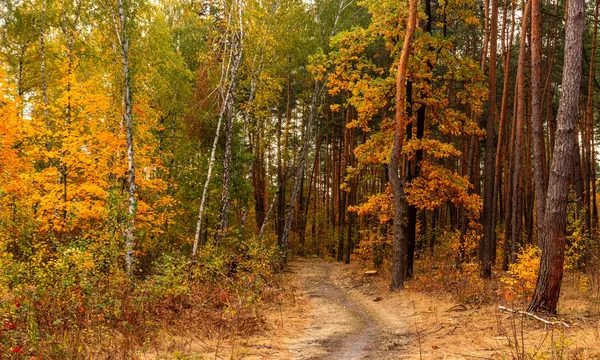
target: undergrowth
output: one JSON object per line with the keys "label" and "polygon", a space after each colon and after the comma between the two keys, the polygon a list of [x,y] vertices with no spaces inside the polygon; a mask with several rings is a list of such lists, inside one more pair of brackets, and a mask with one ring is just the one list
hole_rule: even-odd
{"label": "undergrowth", "polygon": [[2,358],[19,359],[131,359],[138,353],[153,346],[151,339],[160,331],[192,330],[196,336],[212,338],[254,333],[264,326],[264,320],[256,305],[266,297],[275,297],[274,292],[268,290],[275,280],[273,266],[277,260],[275,248],[261,245],[257,240],[245,240],[243,247],[234,238],[217,246],[207,245],[202,248],[193,264],[186,255],[179,253],[164,254],[143,274],[129,275],[123,270],[117,243],[107,240],[103,242],[79,239],[57,247],[51,247],[39,241],[27,257],[17,257],[8,251],[1,251],[0,266],[0,352]]}

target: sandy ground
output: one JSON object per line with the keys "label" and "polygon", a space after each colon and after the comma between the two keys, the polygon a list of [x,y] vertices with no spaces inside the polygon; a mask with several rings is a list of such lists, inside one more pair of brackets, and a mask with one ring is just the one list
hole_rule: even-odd
{"label": "sandy ground", "polygon": [[391,315],[382,299],[364,294],[354,289],[347,283],[343,271],[343,265],[321,260],[302,260],[295,262],[291,267],[299,293],[299,300],[307,305],[304,315],[308,320],[306,326],[294,337],[289,338],[286,342],[290,353],[293,359],[383,359],[398,359],[402,353],[402,349],[411,336],[406,322],[402,315],[408,309],[398,309]]}
{"label": "sandy ground", "polygon": [[142,359],[262,359],[285,360],[334,359],[346,360],[363,359],[501,359],[531,358],[600,359],[600,319],[573,318],[566,320],[575,325],[567,329],[547,329],[536,321],[499,311],[496,304],[474,307],[460,305],[448,294],[428,294],[409,289],[392,293],[387,290],[387,276],[366,276],[359,264],[346,265],[321,259],[300,259],[293,262],[284,276],[285,291],[289,300],[272,306],[264,311],[269,327],[264,332],[251,337],[226,340],[218,343],[204,339],[191,340],[188,335],[170,339],[178,350],[145,357]]}
{"label": "sandy ground", "polygon": [[373,291],[355,288],[355,282],[344,272],[349,268],[341,264],[320,259],[301,259],[292,263],[285,276],[285,282],[293,300],[289,303],[276,305],[266,310],[267,323],[271,326],[264,333],[251,337],[217,343],[203,339],[190,339],[189,334],[165,338],[160,341],[165,351],[143,353],[141,359],[240,359],[299,360],[334,359],[352,360],[359,359],[403,359],[407,345],[412,337],[408,319],[412,316],[409,305],[391,308],[381,296],[376,296]]}
{"label": "sandy ground", "polygon": [[[360,264],[346,265],[319,259],[301,259],[292,263],[287,282],[294,288],[296,305],[280,310],[278,325],[271,330],[270,352],[260,354],[249,352],[245,358],[265,359],[433,359],[600,359],[600,320],[572,316],[562,319],[574,325],[568,328],[558,327],[551,329],[534,320],[498,310],[498,303],[481,306],[460,305],[449,293],[429,294],[410,289],[394,293],[388,290],[388,276],[365,276]],[[562,299],[564,305],[570,304],[569,299]]]}

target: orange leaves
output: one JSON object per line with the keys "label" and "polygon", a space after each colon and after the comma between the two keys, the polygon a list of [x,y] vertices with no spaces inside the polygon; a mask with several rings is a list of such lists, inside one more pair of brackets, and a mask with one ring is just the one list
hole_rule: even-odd
{"label": "orange leaves", "polygon": [[406,185],[406,192],[409,203],[421,209],[433,209],[441,205],[446,202],[450,202],[465,209],[471,219],[477,219],[481,210],[482,204],[480,197],[475,194],[469,194],[468,190],[471,186],[467,178],[454,173],[450,170],[429,161],[422,161],[421,175]]}
{"label": "orange leaves", "polygon": [[408,155],[412,158],[414,153],[419,150],[423,150],[427,151],[427,154],[436,158],[446,158],[451,157],[460,156],[460,152],[455,148],[453,144],[449,143],[445,143],[435,139],[411,139],[405,143],[402,149],[402,153]]}
{"label": "orange leaves", "polygon": [[[64,77],[56,83],[46,113],[39,97],[29,97],[26,107],[30,108],[26,116],[21,115],[22,108],[15,96],[16,90],[0,69],[0,190],[2,213],[8,221],[19,221],[15,216],[15,209],[29,220],[34,220],[41,239],[48,233],[88,233],[101,226],[108,217],[109,191],[122,189],[126,175],[125,139],[121,127],[121,102],[112,95],[110,87],[111,83],[102,72],[94,73],[84,81],[78,81],[79,77],[74,75]],[[152,227],[157,220],[167,224],[172,218],[172,197],[156,195],[165,191],[167,186],[157,173],[163,169],[156,151],[156,138],[154,132],[158,127],[159,112],[146,100],[139,99],[136,103],[135,114],[139,132],[135,150],[139,162],[138,175],[140,182],[139,215],[141,219],[140,225]],[[16,233],[9,236],[18,237]]]}
{"label": "orange leaves", "polygon": [[393,203],[391,191],[390,187],[388,186],[385,193],[376,194],[369,197],[368,201],[358,206],[354,206],[349,208],[350,211],[354,211],[359,215],[376,215],[381,224],[387,222],[391,220],[393,216]]}
{"label": "orange leaves", "polygon": [[[481,206],[481,199],[469,191],[471,186],[466,178],[455,173],[442,165],[457,161],[462,152],[456,148],[455,139],[459,137],[485,134],[474,119],[481,113],[487,94],[485,78],[477,61],[463,53],[456,52],[457,37],[443,36],[441,32],[417,31],[412,47],[413,51],[409,60],[407,78],[411,88],[406,95],[407,105],[411,126],[402,150],[404,161],[414,161],[418,152],[423,160],[419,175],[406,185],[407,198],[410,203],[422,209],[433,209],[450,202],[467,210],[471,227],[478,227],[474,220],[478,218]],[[356,110],[346,124],[348,128],[359,127],[369,135],[354,151],[358,161],[358,170],[388,164],[395,131],[392,117],[395,112],[395,74],[405,29],[402,27],[408,14],[406,2],[372,1],[367,0],[360,4],[366,8],[372,16],[368,27],[356,27],[335,37],[330,44],[335,50],[321,62],[333,70],[328,79],[329,94],[338,100],[331,107],[332,112]],[[459,1],[451,0],[444,8],[444,16],[461,28],[480,25],[473,11],[474,0]],[[368,201],[354,210],[361,214],[377,214],[381,222],[389,220],[391,212],[391,197],[386,193],[371,196]],[[416,116],[425,107],[423,138],[417,139]]]}
{"label": "orange leaves", "polygon": [[359,161],[359,163],[364,165],[373,164],[385,164],[389,162],[390,151],[394,135],[393,131],[394,121],[391,119],[382,119],[382,130],[371,134],[364,144],[357,146],[354,152]]}

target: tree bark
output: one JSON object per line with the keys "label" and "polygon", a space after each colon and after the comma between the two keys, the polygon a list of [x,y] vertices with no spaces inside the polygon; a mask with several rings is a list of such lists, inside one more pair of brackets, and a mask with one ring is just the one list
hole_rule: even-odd
{"label": "tree bark", "polygon": [[[241,45],[241,32],[239,35],[239,48],[235,50],[235,46],[230,46],[229,57],[226,67],[224,61],[223,64],[220,87],[222,92],[222,101],[219,114],[215,136],[212,147],[207,174],[203,190],[198,217],[192,252],[192,257],[196,257],[202,228],[208,190],[212,175],[220,131],[223,120],[229,111],[229,107],[232,102],[233,93],[235,89],[235,81],[241,61],[242,52]],[[234,35],[231,43],[235,43],[236,36]],[[231,18],[229,22],[231,25]]]}
{"label": "tree bark", "polygon": [[[218,220],[217,230],[215,233],[215,239],[217,244],[226,231],[228,226],[228,218],[230,207],[230,194],[231,175],[232,153],[233,124],[234,112],[234,107],[233,107],[235,96],[236,80],[234,76],[231,80],[232,83],[230,87],[231,91],[231,95],[227,97],[225,131],[225,148],[223,168],[222,190]],[[241,53],[239,56],[241,59]]]}
{"label": "tree bark", "polygon": [[592,146],[593,138],[593,123],[594,111],[593,104],[596,54],[598,25],[599,5],[600,1],[597,0],[595,6],[591,58],[589,62],[588,92],[587,96],[586,113],[586,135],[584,145],[586,149],[585,166],[585,190],[587,193],[586,210],[586,216],[585,220],[587,233],[591,239],[594,235],[594,223],[592,213],[595,203],[591,200],[596,197],[591,195],[594,187],[592,185],[595,181],[595,176],[593,176],[593,168],[596,164],[592,161],[594,150]]}
{"label": "tree bark", "polygon": [[542,254],[536,287],[528,311],[533,312],[539,312],[556,313],[563,275],[565,244],[568,192],[571,164],[578,112],[582,69],[583,34],[584,24],[584,0],[570,0],[566,25],[564,66],[563,70],[562,89],[558,112],[556,136],[546,201],[546,211],[542,235]]}
{"label": "tree bark", "polygon": [[[505,223],[507,222],[506,209],[508,208],[507,201],[502,201],[501,191],[506,196],[509,192],[501,190],[502,160],[507,152],[499,150],[511,147],[508,141],[503,139],[508,136],[508,125],[506,120],[508,109],[508,92],[510,80],[510,72],[509,70],[512,51],[512,44],[514,36],[514,21],[515,9],[514,2],[511,2],[512,6],[512,17],[510,34],[508,41],[504,41],[505,36],[503,34],[503,50],[504,54],[503,63],[503,88],[501,104],[499,129],[498,134],[498,142],[495,161],[495,171],[494,188],[493,192],[494,198],[494,203],[492,219],[493,221],[493,228],[495,228],[498,217],[498,214],[503,212],[498,203],[503,203],[505,210],[503,214]],[[496,256],[497,242],[494,236],[493,251],[493,264],[496,260]],[[505,2],[503,18],[507,19],[508,6]],[[509,172],[505,171],[505,180],[508,182],[510,178]],[[503,33],[507,31],[506,20],[503,23]],[[505,244],[508,240],[508,232],[505,232]]]}
{"label": "tree bark", "polygon": [[[304,247],[306,238],[306,228],[308,220],[308,216],[310,207],[310,203],[313,190],[313,182],[315,182],[317,178],[317,171],[319,163],[319,154],[321,146],[322,140],[322,136],[318,136],[315,153],[315,157],[310,177],[309,177],[307,197],[305,203],[306,205],[303,209],[301,216],[301,222],[299,231],[300,233],[300,242]],[[313,200],[313,204],[316,203],[317,197],[316,190],[315,193],[315,200]]]}
{"label": "tree bark", "polygon": [[[354,222],[356,218],[356,213],[353,211],[347,214],[348,219],[347,222],[347,240],[345,248],[345,258],[344,260],[346,264],[350,263],[351,256],[354,247],[353,234]],[[356,205],[357,199],[358,174],[355,174],[349,183],[350,187],[350,191],[347,196],[347,205],[350,206]],[[347,158],[346,162],[347,166],[355,167],[353,152],[355,144],[355,128],[349,129],[350,137],[348,147],[346,154]]]}
{"label": "tree bark", "polygon": [[[234,30],[231,36],[231,45],[233,53],[233,66],[227,89],[228,93],[225,97],[224,101],[225,111],[225,135],[226,139],[224,157],[222,190],[217,228],[215,234],[215,240],[217,244],[227,230],[230,207],[230,196],[231,176],[232,154],[233,128],[233,123],[235,115],[235,107],[234,109],[237,83],[237,75],[243,53],[243,42],[242,13],[242,6],[240,1],[234,1],[234,8],[237,12],[238,28]],[[233,25],[236,21],[230,21]]]}
{"label": "tree bark", "polygon": [[394,215],[393,219],[394,227],[393,255],[392,266],[392,275],[390,287],[391,290],[398,290],[404,288],[404,284],[407,250],[407,240],[404,228],[404,217],[408,206],[404,193],[404,180],[400,178],[399,163],[401,156],[401,151],[407,122],[406,105],[406,76],[409,57],[412,50],[412,44],[417,21],[417,0],[410,0],[410,6],[406,29],[404,42],[398,65],[396,80],[396,130],[394,142],[390,159],[389,174],[389,179],[392,189],[394,197]]}
{"label": "tree bark", "polygon": [[[48,103],[46,69],[45,37],[45,26],[46,12],[47,0],[42,0],[41,18],[40,37],[40,71],[42,90],[42,97],[44,109],[43,110],[44,118],[47,130],[50,130],[51,127],[49,117]],[[47,149],[50,150],[50,145],[46,144]]]}
{"label": "tree bark", "polygon": [[[338,153],[338,180],[337,184],[338,200],[338,219],[339,223],[337,228],[338,232],[338,242],[337,261],[343,261],[344,257],[344,245],[345,239],[344,239],[346,204],[347,192],[341,189],[341,185],[346,173],[346,160],[347,134],[347,130],[343,124],[339,132],[343,132],[343,139],[340,139],[340,149]],[[349,114],[349,108],[347,108],[346,113]],[[347,114],[346,123],[349,119]]]}
{"label": "tree bark", "polygon": [[318,81],[315,81],[314,89],[304,133],[304,136],[299,163],[296,170],[293,188],[288,212],[286,216],[281,242],[280,249],[282,253],[282,259],[284,264],[287,263],[287,254],[289,242],[289,238],[295,209],[300,190],[302,178],[308,157],[308,153],[310,146],[310,137],[312,133],[313,124],[317,114],[317,109],[320,97],[325,86]]}
{"label": "tree bark", "polygon": [[[129,39],[127,30],[129,17],[127,4],[123,4],[128,0],[118,0],[118,10],[120,18],[120,42],[123,77],[123,102],[124,106],[123,113],[123,120],[127,144],[128,174],[128,215],[125,231],[125,258],[127,273],[132,273],[134,259],[133,254],[136,205],[135,192],[136,194],[135,167],[134,150],[132,104],[132,97],[130,85],[129,50]],[[65,199],[66,197],[66,186],[65,188]]]}
{"label": "tree bark", "polygon": [[546,189],[544,169],[545,159],[545,155],[544,134],[542,120],[542,93],[541,76],[542,62],[541,11],[540,4],[541,0],[532,0],[531,19],[531,78],[532,110],[531,108],[532,121],[534,164],[534,175],[535,197],[536,219],[537,229],[536,233],[538,246],[541,246],[540,241],[545,210],[545,199]]}
{"label": "tree bark", "polygon": [[517,72],[517,110],[515,128],[514,160],[513,167],[512,200],[512,217],[511,221],[512,227],[511,236],[511,261],[516,262],[516,250],[517,245],[521,244],[522,219],[521,204],[522,206],[521,197],[522,193],[521,178],[524,129],[525,109],[525,66],[526,38],[530,8],[531,8],[531,0],[528,0],[525,5],[522,25],[519,56]]}
{"label": "tree bark", "polygon": [[497,114],[496,101],[496,73],[498,25],[498,0],[492,0],[490,35],[490,47],[488,79],[489,85],[488,111],[486,131],[484,189],[483,219],[484,235],[482,239],[480,250],[480,256],[481,276],[485,278],[491,277],[491,270],[494,254],[494,241],[495,231],[493,217],[494,213],[493,209],[496,205],[494,201],[494,190],[495,168],[494,164],[495,158],[495,140],[496,142],[495,126]]}

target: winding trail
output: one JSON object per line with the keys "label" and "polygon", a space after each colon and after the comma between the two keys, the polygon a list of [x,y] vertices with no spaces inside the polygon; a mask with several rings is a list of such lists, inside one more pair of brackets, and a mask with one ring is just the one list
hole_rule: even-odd
{"label": "winding trail", "polygon": [[[386,277],[366,277],[359,264],[346,265],[321,259],[305,259],[294,260],[283,275],[281,283],[269,290],[280,295],[260,310],[268,326],[250,336],[233,338],[220,338],[194,337],[194,326],[189,333],[161,333],[161,338],[156,341],[157,346],[144,353],[141,360],[169,359],[310,360],[356,360],[360,359],[395,360],[497,359],[512,358],[514,353],[513,329],[516,323],[514,317],[498,313],[497,304],[471,307],[458,303],[452,294],[430,295],[417,290],[408,289],[392,293],[388,291]],[[548,337],[548,331],[536,323],[524,325],[526,338],[520,340],[531,350],[539,348]],[[590,320],[588,329],[572,327],[573,333],[569,340],[596,339],[597,322]],[[595,340],[589,340],[585,345],[593,356],[600,357]]]}
{"label": "winding trail", "polygon": [[307,304],[307,311],[303,316],[309,320],[304,330],[288,340],[288,349],[293,359],[305,360],[314,359],[398,359],[410,336],[402,316],[403,309],[398,309],[398,317],[391,315],[390,309],[386,309],[383,303],[376,301],[366,293],[357,290],[347,282],[343,272],[343,265],[318,259],[301,259],[293,263],[291,269],[301,296]]}

